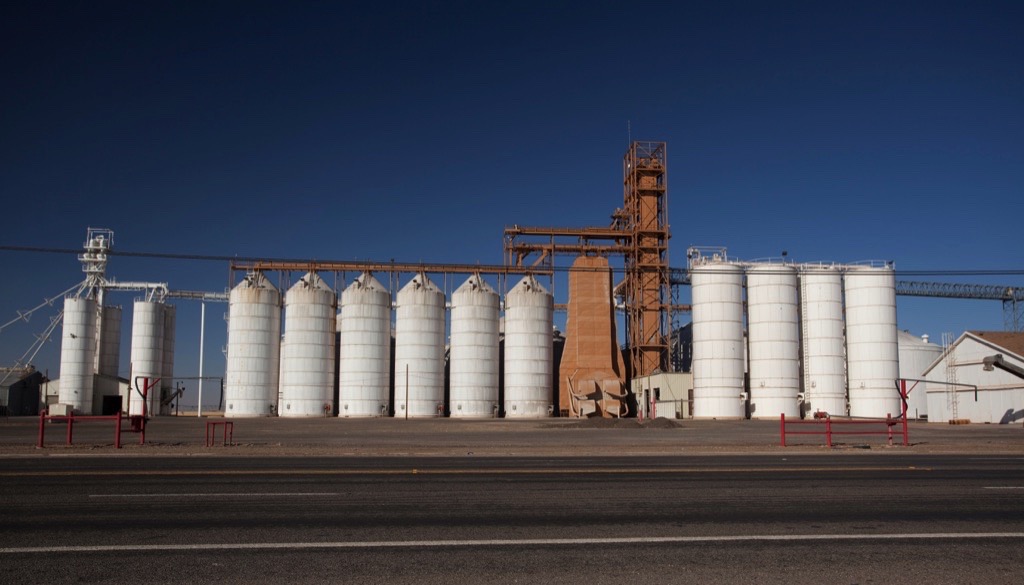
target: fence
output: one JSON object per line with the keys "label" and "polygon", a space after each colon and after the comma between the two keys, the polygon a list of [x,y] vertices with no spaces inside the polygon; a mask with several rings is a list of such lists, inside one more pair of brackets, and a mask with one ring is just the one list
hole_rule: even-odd
{"label": "fence", "polygon": [[[781,447],[787,447],[787,435],[824,435],[827,447],[833,447],[833,436],[868,435],[886,435],[889,445],[893,444],[893,427],[901,424],[902,446],[909,446],[909,430],[905,414],[899,419],[893,419],[890,414],[884,419],[835,419],[827,415],[823,419],[807,420],[787,420],[783,413],[780,418]],[[788,430],[786,426],[806,426],[815,425],[825,429],[806,431]],[[869,427],[865,430],[841,430],[842,428],[856,426]],[[838,426],[840,430],[833,429]],[[884,425],[884,429],[878,428]]]}

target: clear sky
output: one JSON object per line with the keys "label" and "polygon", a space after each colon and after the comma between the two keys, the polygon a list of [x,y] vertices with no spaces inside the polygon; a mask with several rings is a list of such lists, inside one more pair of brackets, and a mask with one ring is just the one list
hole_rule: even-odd
{"label": "clear sky", "polygon": [[[1018,270],[1024,267],[1020,230],[1024,199],[1024,4],[1017,2],[679,2],[494,3],[168,2],[23,2],[0,7],[0,186],[6,227],[0,239],[4,245],[79,248],[88,226],[114,229],[116,247],[124,251],[299,258],[501,263],[501,230],[507,225],[605,225],[622,199],[621,159],[629,138],[668,142],[672,265],[684,266],[687,245],[719,245],[745,260],[787,253],[797,261],[887,259],[903,270]],[[74,255],[0,252],[7,276],[0,285],[0,320],[4,321],[82,278]],[[920,333],[1002,328],[1001,305],[996,302],[899,298],[900,327]],[[109,273],[121,280],[157,280],[181,289],[225,290],[229,274],[225,262],[113,258]],[[179,302],[177,374],[194,376],[198,359],[198,305]],[[2,362],[14,362],[48,322],[46,314],[0,332]],[[207,374],[223,372],[224,305],[208,306]],[[1022,275],[936,276],[913,279],[1024,285]],[[33,362],[54,373],[59,364],[59,336]],[[131,293],[113,299],[130,313]]]}

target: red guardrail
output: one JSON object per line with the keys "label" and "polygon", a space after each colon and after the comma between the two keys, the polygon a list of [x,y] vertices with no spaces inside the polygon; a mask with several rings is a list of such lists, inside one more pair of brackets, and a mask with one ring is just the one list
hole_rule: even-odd
{"label": "red guardrail", "polygon": [[[825,435],[827,447],[833,447],[833,436],[840,435],[887,435],[888,445],[893,445],[893,427],[902,424],[902,430],[903,446],[909,446],[909,432],[905,413],[900,419],[893,419],[890,414],[884,419],[835,419],[826,415],[823,419],[807,420],[787,420],[783,413],[780,418],[781,447],[787,447],[786,435]],[[884,425],[884,430],[834,430],[834,426],[842,427],[847,425],[876,426]],[[803,431],[787,430],[787,425],[814,425],[823,426],[825,430]]]}
{"label": "red guardrail", "polygon": [[226,446],[233,443],[233,421],[217,420],[210,420],[206,422],[206,429],[205,446],[209,447],[214,445],[218,425],[223,427],[223,433],[222,446]]}
{"label": "red guardrail", "polygon": [[40,413],[38,440],[37,448],[43,448],[45,441],[45,423],[47,420],[54,421],[66,421],[66,445],[73,445],[73,429],[76,422],[111,420],[115,421],[115,439],[114,444],[115,448],[121,448],[121,435],[122,431],[121,426],[122,417],[120,412],[115,415],[103,416],[75,416],[73,413],[65,416],[52,416],[47,413],[49,412],[45,410]]}

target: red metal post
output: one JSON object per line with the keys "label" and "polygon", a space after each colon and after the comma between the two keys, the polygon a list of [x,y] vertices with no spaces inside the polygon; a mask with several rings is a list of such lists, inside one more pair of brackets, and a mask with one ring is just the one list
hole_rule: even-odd
{"label": "red metal post", "polygon": [[48,411],[44,410],[40,412],[39,428],[38,433],[38,441],[37,448],[44,448],[45,432],[45,421]]}
{"label": "red metal post", "polygon": [[887,413],[886,419],[887,431],[887,435],[888,445],[892,447],[893,441],[893,434],[892,430],[893,424],[890,413]]}
{"label": "red metal post", "polygon": [[121,449],[121,435],[122,431],[121,426],[121,411],[118,411],[115,416],[116,416],[115,423],[115,442],[114,444],[116,449]]}
{"label": "red metal post", "polygon": [[66,439],[69,446],[73,444],[73,421],[74,413],[72,410],[66,418],[67,426]]}
{"label": "red metal post", "polygon": [[908,414],[908,394],[906,386],[906,379],[900,379],[901,388],[903,413],[903,422],[902,426],[903,434],[903,446],[909,446]]}
{"label": "red metal post", "polygon": [[826,416],[825,420],[826,428],[826,436],[827,446],[832,449],[833,446],[832,439],[831,418],[830,416]]}
{"label": "red metal post", "polygon": [[781,439],[781,446],[786,448],[786,433],[785,418],[785,414],[781,412],[780,419],[780,423],[781,431],[780,429]]}

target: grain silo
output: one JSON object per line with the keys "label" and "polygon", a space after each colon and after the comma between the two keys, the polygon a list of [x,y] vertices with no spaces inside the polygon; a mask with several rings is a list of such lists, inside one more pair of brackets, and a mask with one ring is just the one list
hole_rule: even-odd
{"label": "grain silo", "polygon": [[339,334],[339,350],[338,375],[339,397],[338,417],[363,417],[386,416],[388,412],[391,371],[391,295],[383,285],[367,272],[358,277],[341,295],[341,309],[337,319]]}
{"label": "grain silo", "polygon": [[96,345],[96,301],[88,298],[68,297],[64,299],[63,326],[61,352],[59,403],[70,407],[76,414],[92,415],[92,402]]}
{"label": "grain silo", "polygon": [[847,415],[845,352],[842,289],[842,276],[837,267],[824,265],[802,267],[800,274],[800,289],[802,341],[803,347],[803,384],[805,417],[810,418],[816,412],[824,412],[832,415],[843,416]]}
{"label": "grain silo", "polygon": [[285,295],[285,329],[281,348],[280,392],[281,402],[278,413],[284,417],[299,417],[322,416],[333,413],[333,391],[335,375],[334,353],[336,320],[336,295],[315,272],[310,272],[301,278]]}
{"label": "grain silo", "polygon": [[527,275],[506,294],[504,326],[504,416],[511,418],[536,418],[550,416],[552,407],[553,359],[553,296],[531,275]]}
{"label": "grain silo", "polygon": [[99,326],[99,340],[96,353],[96,373],[100,375],[114,377],[118,376],[120,363],[120,344],[122,317],[122,308],[118,306],[103,306]]}
{"label": "grain silo", "polygon": [[395,357],[395,416],[400,418],[423,417],[435,417],[443,415],[444,395],[445,307],[445,295],[437,286],[421,273],[414,277],[397,295]]}
{"label": "grain silo", "polygon": [[[159,414],[161,384],[157,381],[164,376],[164,348],[165,304],[153,301],[135,300],[133,307],[131,358],[131,379],[129,383],[129,414],[152,416]],[[153,387],[146,390],[146,400],[142,394],[147,379]]]}
{"label": "grain silo", "polygon": [[450,390],[450,416],[455,417],[489,417],[495,415],[498,403],[499,343],[499,295],[478,275],[474,275],[452,293],[451,313],[450,366],[449,386]]}
{"label": "grain silo", "polygon": [[[900,376],[904,378],[919,379],[925,378],[924,373],[933,363],[941,357],[943,351],[941,346],[929,342],[927,334],[919,337],[904,331],[899,331],[897,341],[898,345],[899,367]],[[908,395],[908,417],[916,419],[927,418],[927,382],[907,382]]]}
{"label": "grain silo", "polygon": [[889,415],[896,417],[901,413],[901,402],[894,383],[899,376],[894,269],[890,266],[861,266],[848,266],[845,276],[847,367],[850,416],[857,417],[883,418]]}
{"label": "grain silo", "polygon": [[280,294],[262,273],[257,272],[249,275],[229,293],[228,343],[227,364],[225,380],[225,417],[273,416],[277,409],[279,382],[280,336]]}
{"label": "grain silo", "polygon": [[794,418],[799,416],[800,365],[799,360],[799,327],[796,271],[794,267],[782,264],[765,263],[749,267],[747,272],[748,338],[749,356],[750,418],[778,419],[781,413]]}
{"label": "grain silo", "polygon": [[691,266],[693,338],[692,344],[693,414],[695,419],[745,419],[744,384],[744,362],[743,301],[742,295],[743,273],[741,266],[727,262],[706,262]]}

